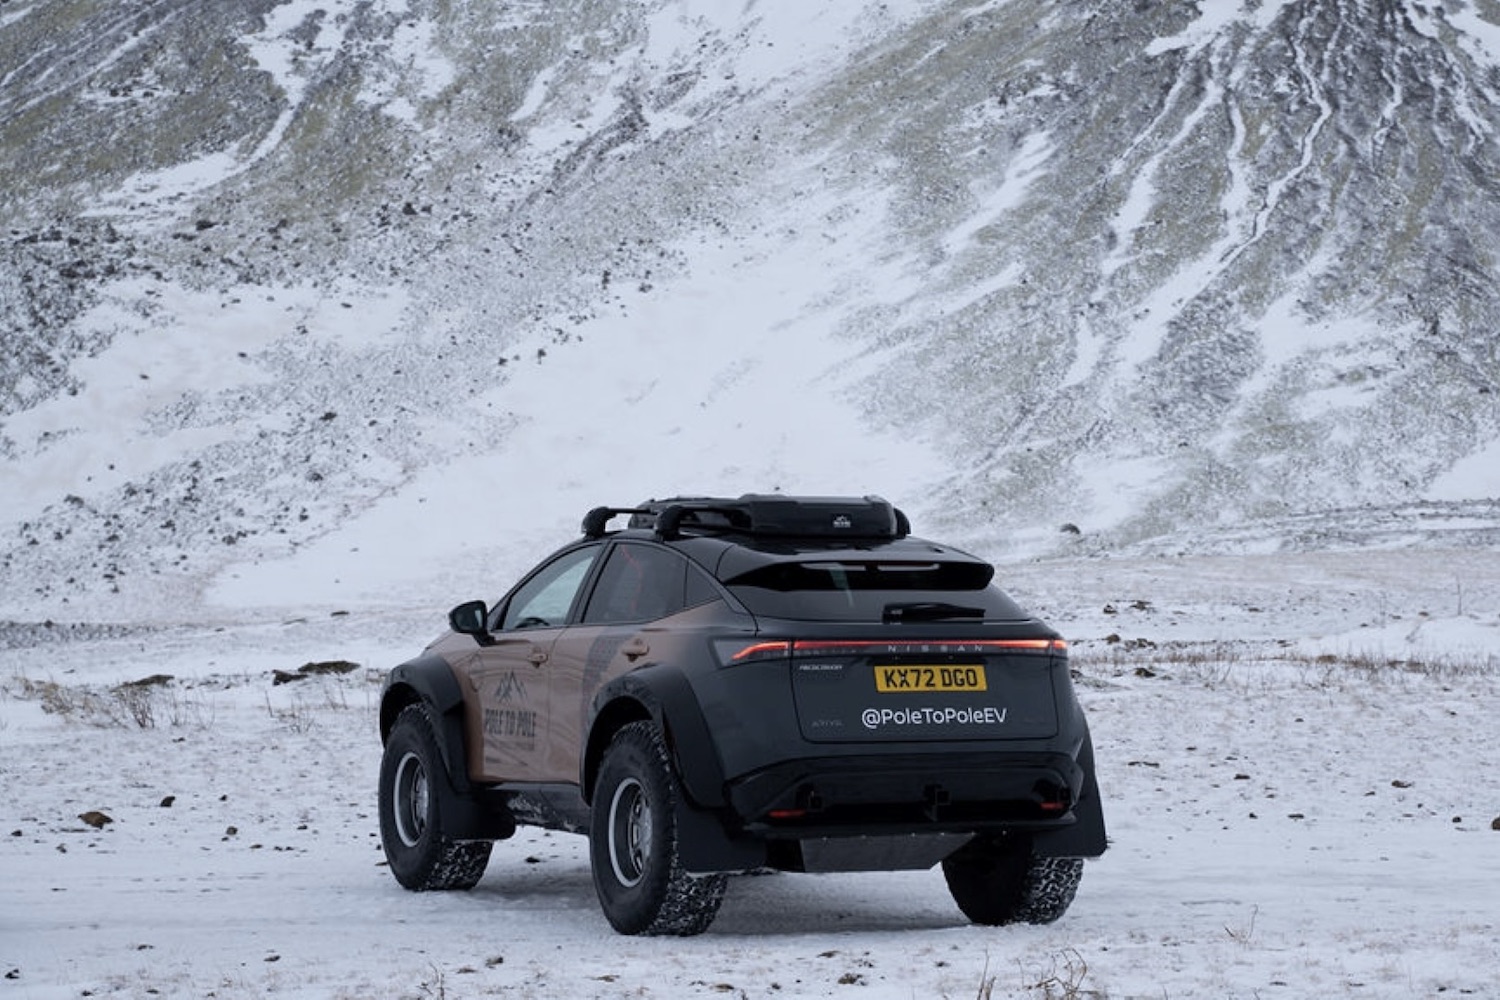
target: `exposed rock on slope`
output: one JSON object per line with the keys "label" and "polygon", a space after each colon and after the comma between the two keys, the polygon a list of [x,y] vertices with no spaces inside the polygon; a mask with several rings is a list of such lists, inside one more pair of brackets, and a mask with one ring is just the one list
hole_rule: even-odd
{"label": "exposed rock on slope", "polygon": [[[751,419],[790,439],[807,430],[770,403],[751,416],[722,402],[763,363],[738,329],[829,341],[850,363],[782,382],[788,395],[840,394],[874,429],[928,444],[945,471],[849,489],[907,490],[929,526],[996,555],[1206,543],[1200,529],[1297,544],[1352,541],[1367,511],[1457,510],[1489,532],[1500,426],[1496,269],[1499,10],[1492,4],[1310,1],[1248,5],[916,2],[707,11],[676,4],[445,5],[416,0],[144,5],[13,0],[0,7],[0,337],[0,456],[8,489],[0,514],[0,574],[40,604],[145,577],[185,600],[221,565],[289,554],[403,492],[433,463],[502,453],[518,428],[550,417],[510,402],[544,395],[551,366],[605,348],[642,371],[588,434],[617,451],[685,424],[741,448]],[[688,455],[661,490],[795,485],[838,444],[710,470]],[[691,392],[663,399],[650,371],[722,354]],[[502,459],[529,483],[537,473],[514,455]],[[1282,537],[1271,524],[1330,526]],[[788,279],[817,289],[789,298]]]}
{"label": "exposed rock on slope", "polygon": [[[871,62],[858,92],[897,94],[923,107],[921,131],[885,131],[872,106],[834,137],[851,148],[876,148],[883,173],[901,191],[900,218],[920,242],[925,293],[870,319],[909,344],[910,367],[893,366],[881,381],[884,396],[913,402],[905,418],[945,428],[977,462],[953,475],[957,517],[990,508],[1000,536],[1044,508],[1121,543],[1194,523],[1253,519],[1358,502],[1382,504],[1419,497],[1459,460],[1492,444],[1500,427],[1496,270],[1491,239],[1497,219],[1495,71],[1443,17],[1403,4],[1280,3],[1212,25],[1185,5],[1066,5],[1038,23],[1018,4],[973,17],[949,9]],[[915,47],[930,37],[949,41],[918,60]]]}

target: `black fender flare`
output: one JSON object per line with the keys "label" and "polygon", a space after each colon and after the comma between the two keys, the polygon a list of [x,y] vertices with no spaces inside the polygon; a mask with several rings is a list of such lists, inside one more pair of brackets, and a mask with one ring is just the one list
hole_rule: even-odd
{"label": "black fender flare", "polygon": [[411,704],[422,703],[427,706],[448,780],[434,783],[434,790],[441,800],[447,835],[455,839],[507,839],[515,833],[515,819],[503,804],[485,795],[469,779],[464,738],[464,699],[461,684],[448,662],[437,656],[424,656],[399,665],[388,674],[380,702],[379,721],[381,740],[385,743],[398,715]]}
{"label": "black fender flare", "polygon": [[725,806],[724,776],[717,749],[690,682],[679,668],[655,663],[620,676],[600,689],[590,706],[587,742],[581,760],[580,788],[585,801],[591,801],[599,764],[609,740],[621,723],[649,717],[662,732],[686,797],[693,806],[712,809]]}
{"label": "black fender flare", "polygon": [[1056,830],[1038,833],[1033,841],[1033,850],[1040,856],[1097,858],[1105,852],[1108,843],[1101,798],[1097,782],[1094,752],[1091,737],[1086,728],[1077,760],[1084,777],[1079,799],[1073,807],[1074,823]]}
{"label": "black fender flare", "polygon": [[424,656],[403,663],[392,669],[388,675],[382,692],[379,713],[379,726],[382,745],[386,741],[396,718],[405,707],[417,701],[424,702],[428,707],[450,783],[457,793],[466,794],[470,791],[463,727],[463,693],[458,678],[447,661],[437,656]]}
{"label": "black fender flare", "polygon": [[626,722],[648,719],[660,728],[683,792],[676,805],[676,821],[679,834],[679,861],[689,873],[742,872],[762,867],[768,862],[765,842],[731,833],[725,824],[727,802],[724,792],[725,779],[715,743],[690,683],[680,669],[660,664],[646,666],[620,677],[601,688],[591,706],[587,741],[581,764],[580,785],[585,801],[592,802],[599,766],[606,748],[615,731]]}

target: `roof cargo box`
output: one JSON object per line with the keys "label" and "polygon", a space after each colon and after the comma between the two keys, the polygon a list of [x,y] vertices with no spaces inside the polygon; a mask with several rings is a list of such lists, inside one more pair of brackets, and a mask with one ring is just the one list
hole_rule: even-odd
{"label": "roof cargo box", "polygon": [[910,530],[906,516],[887,501],[877,496],[849,497],[794,497],[777,495],[749,494],[736,498],[674,498],[640,505],[639,526],[649,526],[654,513],[654,529],[662,538],[672,538],[691,533],[732,533],[763,537],[798,538],[891,539],[904,537]]}

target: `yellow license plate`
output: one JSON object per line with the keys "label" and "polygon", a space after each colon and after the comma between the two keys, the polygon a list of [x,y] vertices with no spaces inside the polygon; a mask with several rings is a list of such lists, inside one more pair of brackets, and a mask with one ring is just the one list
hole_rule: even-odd
{"label": "yellow license plate", "polygon": [[879,665],[874,667],[877,692],[886,693],[958,692],[987,690],[986,668],[982,665]]}

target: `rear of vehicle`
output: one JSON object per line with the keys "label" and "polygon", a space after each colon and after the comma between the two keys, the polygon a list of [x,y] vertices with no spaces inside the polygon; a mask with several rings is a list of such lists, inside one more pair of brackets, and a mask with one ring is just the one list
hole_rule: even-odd
{"label": "rear of vehicle", "polygon": [[795,871],[926,869],[942,861],[958,903],[972,919],[988,923],[1056,920],[1070,903],[1085,858],[1103,853],[1105,834],[1087,725],[1072,687],[1064,640],[992,585],[993,567],[956,549],[907,536],[903,517],[881,501],[763,499],[742,520],[721,524],[714,514],[666,514],[668,531],[704,537],[683,547],[708,564],[734,604],[753,621],[753,630],[713,640],[714,668],[687,674],[714,745],[721,783],[687,781],[689,797],[705,788],[703,805],[724,820],[733,841],[753,863]]}

